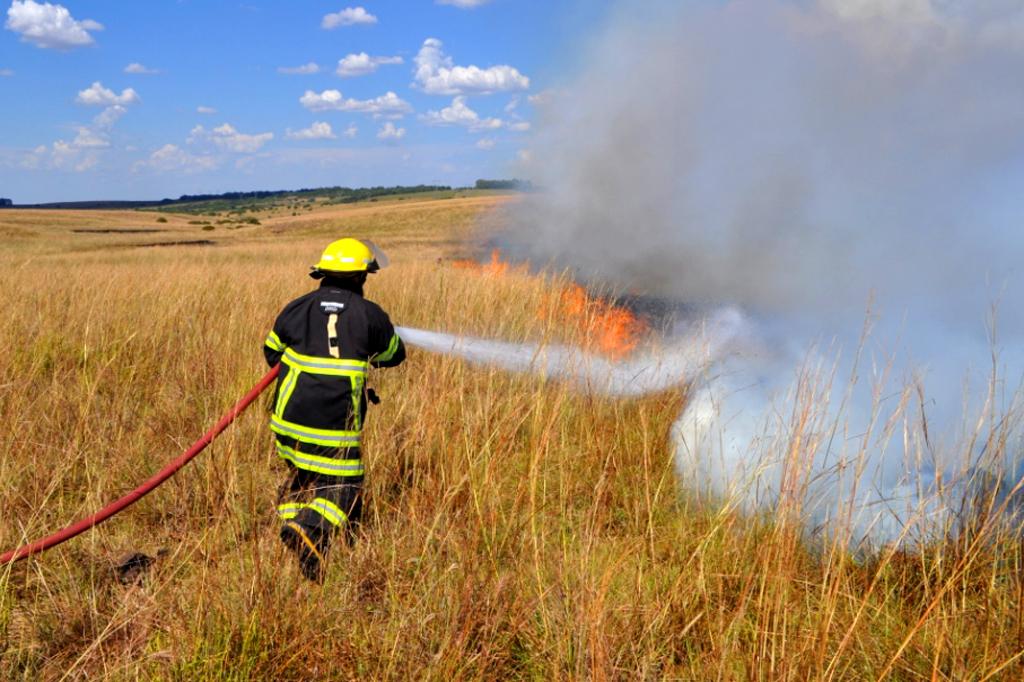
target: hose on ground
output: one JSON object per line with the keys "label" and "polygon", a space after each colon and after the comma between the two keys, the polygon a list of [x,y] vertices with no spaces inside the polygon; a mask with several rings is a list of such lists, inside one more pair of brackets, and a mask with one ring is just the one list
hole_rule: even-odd
{"label": "hose on ground", "polygon": [[56,546],[103,522],[133,504],[167,480],[201,452],[235,420],[276,378],[280,369],[280,364],[269,371],[208,431],[187,450],[131,492],[101,509],[94,514],[50,535],[7,552],[0,557],[0,564],[12,563]]}

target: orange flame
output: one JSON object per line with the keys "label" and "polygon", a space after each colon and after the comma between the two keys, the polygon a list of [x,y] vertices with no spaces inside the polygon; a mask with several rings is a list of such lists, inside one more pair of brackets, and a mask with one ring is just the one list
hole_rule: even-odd
{"label": "orange flame", "polygon": [[[538,311],[538,316],[542,319],[552,316],[567,320],[578,328],[585,346],[616,359],[624,358],[635,350],[649,330],[647,323],[629,310],[599,298],[592,297],[582,286],[570,284],[557,294],[549,295]],[[481,263],[470,260],[454,261],[455,268],[470,270],[482,275],[497,277],[504,276],[514,272],[527,272],[526,266],[515,266],[503,260],[499,249],[493,249],[488,262]]]}
{"label": "orange flame", "polygon": [[454,262],[454,267],[462,269],[472,270],[484,275],[495,276],[502,276],[507,274],[511,271],[513,266],[509,263],[501,259],[501,255],[499,249],[493,249],[489,261],[484,263],[480,263],[472,260],[458,260]]}
{"label": "orange flame", "polygon": [[590,296],[584,288],[578,285],[571,284],[562,292],[557,312],[573,321],[579,328],[587,346],[616,359],[620,359],[632,353],[649,330],[648,325],[628,309],[613,304],[607,301]]}

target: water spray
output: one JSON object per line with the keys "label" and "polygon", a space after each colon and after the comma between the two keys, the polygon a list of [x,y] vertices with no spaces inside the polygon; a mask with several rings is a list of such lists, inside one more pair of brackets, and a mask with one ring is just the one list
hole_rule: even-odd
{"label": "water spray", "polygon": [[609,396],[638,396],[688,384],[728,351],[730,344],[740,338],[746,321],[736,309],[725,309],[706,320],[685,326],[660,348],[638,351],[630,357],[618,360],[573,346],[526,343],[518,344],[409,328],[398,328],[398,333],[409,344],[430,351],[460,358],[474,364],[489,365],[520,373],[529,373],[549,379],[565,381],[582,390]]}

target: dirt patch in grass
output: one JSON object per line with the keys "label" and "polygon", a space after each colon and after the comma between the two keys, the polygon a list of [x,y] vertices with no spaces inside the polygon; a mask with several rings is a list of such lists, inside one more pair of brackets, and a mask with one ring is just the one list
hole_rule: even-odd
{"label": "dirt patch in grass", "polygon": [[165,241],[149,243],[145,243],[127,244],[123,246],[126,248],[151,248],[177,246],[214,246],[218,242],[207,239],[201,239],[199,240],[185,240]]}
{"label": "dirt patch in grass", "polygon": [[82,228],[78,229],[72,229],[71,232],[85,234],[128,234],[159,233],[168,231],[163,229],[143,228],[135,228],[113,229],[109,228],[99,229],[91,229]]}

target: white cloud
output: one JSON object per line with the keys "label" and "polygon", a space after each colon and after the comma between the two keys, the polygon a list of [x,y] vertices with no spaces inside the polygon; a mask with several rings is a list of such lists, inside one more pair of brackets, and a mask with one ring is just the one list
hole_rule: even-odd
{"label": "white cloud", "polygon": [[77,103],[90,106],[100,106],[123,105],[135,104],[141,100],[135,90],[131,88],[125,88],[119,96],[111,90],[104,87],[98,80],[88,88],[79,92],[76,98]]}
{"label": "white cloud", "polygon": [[109,141],[106,137],[95,130],[88,127],[78,127],[76,137],[71,144],[75,147],[80,148],[104,148],[110,145]]}
{"label": "white cloud", "polygon": [[108,130],[128,111],[124,106],[118,104],[107,107],[99,114],[94,119],[94,125],[100,128]]}
{"label": "white cloud", "polygon": [[199,172],[216,168],[219,162],[215,157],[208,155],[194,155],[172,144],[166,144],[151,154],[147,160],[136,163],[132,170],[138,170],[147,168],[163,172],[180,171],[186,173]]}
{"label": "white cloud", "polygon": [[151,75],[158,74],[159,70],[146,67],[142,63],[134,62],[129,64],[123,69],[124,73],[132,74]]}
{"label": "white cloud", "polygon": [[22,34],[22,41],[29,42],[41,48],[68,49],[90,45],[95,42],[89,31],[103,30],[103,26],[95,21],[89,20],[78,21],[73,18],[68,9],[59,4],[39,3],[29,0],[14,0],[7,12],[6,29]]}
{"label": "white cloud", "polygon": [[384,56],[372,57],[364,52],[356,54],[350,54],[339,60],[338,66],[336,70],[336,74],[343,77],[351,77],[367,75],[373,73],[382,65],[402,64],[403,60],[401,56],[388,57]]}
{"label": "white cloud", "polygon": [[345,26],[361,24],[374,24],[378,22],[377,17],[368,13],[363,7],[359,6],[354,8],[346,8],[338,12],[325,15],[322,20],[321,25],[323,29],[333,29],[341,26]]}
{"label": "white cloud", "polygon": [[531,130],[531,124],[526,121],[518,121],[507,124],[507,128],[510,130],[516,132],[525,132]]}
{"label": "white cloud", "polygon": [[354,124],[350,124],[345,130],[343,134],[349,138],[355,138],[358,132],[358,127]]}
{"label": "white cloud", "polygon": [[48,149],[46,145],[38,145],[32,152],[25,155],[20,159],[19,165],[24,168],[32,170],[39,169],[44,158],[48,152]]}
{"label": "white cloud", "polygon": [[314,122],[309,128],[293,131],[289,128],[286,132],[286,137],[290,139],[304,140],[323,139],[335,139],[336,137],[329,123],[325,122]]}
{"label": "white cloud", "polygon": [[392,122],[388,121],[384,125],[377,133],[377,138],[381,140],[390,141],[397,141],[401,139],[406,135],[406,128],[397,128]]}
{"label": "white cloud", "polygon": [[496,141],[492,138],[481,138],[475,144],[476,148],[483,150],[490,150],[494,148]]}
{"label": "white cloud", "polygon": [[403,115],[412,111],[412,107],[390,90],[383,95],[373,99],[365,100],[345,99],[339,90],[329,89],[318,94],[311,90],[307,90],[299,101],[303,106],[312,111],[326,111],[330,110],[368,113],[376,115]]}
{"label": "white cloud", "polygon": [[436,0],[436,4],[453,6],[464,9],[470,9],[478,7],[490,2],[490,0]]}
{"label": "white cloud", "polygon": [[481,119],[477,113],[468,107],[464,96],[457,96],[452,101],[451,105],[439,111],[430,111],[419,118],[429,125],[436,126],[464,126],[472,132],[479,132],[487,130],[495,130],[500,128],[504,125],[502,119],[492,118]]}
{"label": "white cloud", "polygon": [[99,154],[94,150],[85,150],[72,143],[68,143],[62,140],[57,140],[52,146],[48,159],[50,167],[62,170],[72,170],[76,172],[82,172],[92,169],[98,164]]}
{"label": "white cloud", "polygon": [[306,75],[318,73],[320,69],[319,65],[313,62],[310,62],[306,64],[294,67],[278,67],[277,70],[279,73],[291,75]]}
{"label": "white cloud", "polygon": [[12,161],[16,161],[17,165],[28,170],[37,170],[40,166],[42,157],[46,153],[47,149],[45,145],[41,145],[29,153],[25,154],[19,159],[8,159],[5,164],[7,166],[13,166]]}
{"label": "white cloud", "polygon": [[522,149],[517,151],[517,160],[521,163],[525,164],[529,164],[533,159],[533,155],[531,151],[526,149]]}
{"label": "white cloud", "polygon": [[101,159],[101,151],[111,146],[110,133],[115,124],[128,110],[119,103],[106,108],[94,117],[90,125],[76,126],[76,137],[70,142],[62,139],[55,141],[52,146],[40,145],[21,163],[25,168],[35,169],[46,167],[52,169],[84,172],[97,166]]}
{"label": "white cloud", "polygon": [[420,88],[427,94],[447,95],[470,94],[487,94],[502,91],[526,90],[529,86],[529,78],[520,73],[517,69],[507,65],[498,65],[483,69],[476,66],[456,66],[450,57],[444,54],[442,41],[429,37],[423,44],[415,59],[416,66],[415,79]]}
{"label": "white cloud", "polygon": [[93,118],[92,126],[82,126],[77,128],[77,135],[71,145],[80,148],[102,148],[110,146],[109,139],[109,133],[117,122],[128,111],[123,105],[113,105],[106,108]]}
{"label": "white cloud", "polygon": [[247,134],[241,133],[229,124],[225,123],[211,130],[206,130],[201,124],[193,128],[187,141],[193,143],[208,141],[225,150],[237,153],[252,153],[257,151],[274,137],[273,133]]}
{"label": "white cloud", "polygon": [[76,137],[70,142],[63,140],[56,140],[50,148],[43,144],[36,148],[30,156],[23,160],[22,166],[33,169],[44,167],[52,169],[82,172],[95,168],[101,159],[101,151],[111,146],[109,135],[114,125],[128,111],[123,105],[111,105],[95,116],[91,125],[75,127]]}
{"label": "white cloud", "polygon": [[11,77],[14,75],[14,71],[8,68],[3,68],[1,69],[0,70],[0,77]]}
{"label": "white cloud", "polygon": [[207,106],[201,105],[196,108],[197,113],[209,115],[210,114],[214,114],[218,111],[215,108]]}

